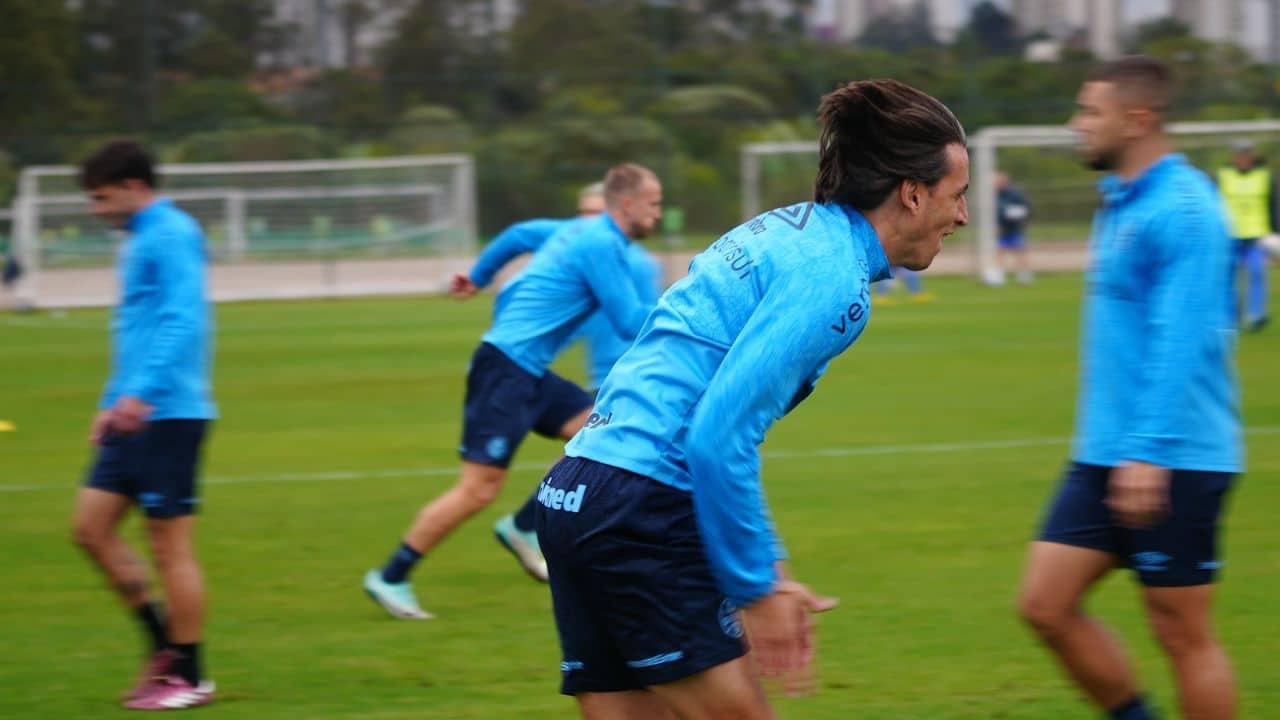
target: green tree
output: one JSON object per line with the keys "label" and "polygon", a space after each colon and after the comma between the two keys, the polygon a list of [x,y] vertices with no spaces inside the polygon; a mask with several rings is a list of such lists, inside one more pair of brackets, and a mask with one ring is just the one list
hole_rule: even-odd
{"label": "green tree", "polygon": [[480,0],[417,0],[399,22],[393,36],[380,51],[379,65],[392,107],[401,108],[420,103],[442,104],[472,113],[483,113],[491,105],[497,65],[501,56],[496,46],[497,38],[493,26],[493,3]]}
{"label": "green tree", "polygon": [[54,128],[66,126],[78,111],[79,105],[73,80],[79,53],[75,38],[77,30],[75,19],[64,3],[41,0],[8,0],[0,26],[0,119],[0,145],[13,151],[20,160],[49,161],[52,147],[49,131]]}
{"label": "green tree", "polygon": [[338,147],[334,139],[316,128],[305,126],[278,126],[196,133],[183,138],[166,153],[167,159],[173,162],[233,162],[311,159],[335,156]]}
{"label": "green tree", "polygon": [[984,55],[1006,55],[1018,53],[1022,50],[1023,43],[1018,33],[1016,22],[1011,15],[1002,10],[989,0],[985,0],[973,8],[963,34],[958,40],[972,42]]}
{"label": "green tree", "polygon": [[459,113],[448,107],[432,105],[413,106],[405,111],[396,122],[388,136],[388,143],[394,152],[405,154],[423,154],[460,152],[466,150],[470,141],[470,129]]}
{"label": "green tree", "polygon": [[291,105],[300,118],[305,118],[310,122],[332,128],[349,140],[382,136],[387,131],[391,114],[375,71],[356,69],[335,69],[322,72],[307,82],[291,100]]}
{"label": "green tree", "polygon": [[862,45],[900,52],[919,47],[932,47],[938,45],[932,31],[928,6],[923,3],[917,3],[910,8],[880,15],[874,18],[866,25],[858,42]]}
{"label": "green tree", "polygon": [[267,105],[260,95],[240,81],[214,78],[190,80],[166,84],[159,99],[156,122],[157,130],[167,136],[172,136],[239,125],[254,124],[281,119],[281,113]]}

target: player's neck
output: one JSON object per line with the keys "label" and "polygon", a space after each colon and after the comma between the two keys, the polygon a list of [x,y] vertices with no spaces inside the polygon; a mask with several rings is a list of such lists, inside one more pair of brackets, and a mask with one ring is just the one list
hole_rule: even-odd
{"label": "player's neck", "polygon": [[604,213],[622,233],[628,241],[632,241],[636,238],[633,238],[628,230],[628,226],[624,224],[624,220],[616,210],[606,210]]}
{"label": "player's neck", "polygon": [[1139,177],[1162,158],[1172,152],[1174,148],[1165,133],[1157,133],[1142,139],[1127,148],[1117,169],[1117,173],[1127,181],[1131,181]]}
{"label": "player's neck", "polygon": [[887,259],[891,265],[898,265],[898,250],[902,245],[905,238],[904,234],[898,230],[902,223],[900,218],[895,218],[890,203],[885,202],[882,206],[872,210],[863,212],[864,217],[874,230]]}

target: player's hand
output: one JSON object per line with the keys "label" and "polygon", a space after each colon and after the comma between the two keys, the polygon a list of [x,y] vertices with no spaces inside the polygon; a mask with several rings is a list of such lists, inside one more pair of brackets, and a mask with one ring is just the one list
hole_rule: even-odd
{"label": "player's hand", "polygon": [[1144,528],[1158,523],[1169,511],[1169,490],[1171,471],[1164,467],[1142,462],[1124,462],[1110,472],[1106,503],[1119,524],[1131,528]]}
{"label": "player's hand", "polygon": [[136,433],[144,427],[154,408],[137,397],[125,396],[119,398],[111,410],[110,426],[114,430],[126,434]]}
{"label": "player's hand", "polygon": [[779,581],[774,591],[742,610],[743,619],[747,632],[756,669],[764,678],[779,678],[784,690],[790,694],[804,694],[812,689],[813,680],[810,668],[815,655],[811,614],[832,609],[839,603],[835,598],[818,596],[801,583],[785,579]]}
{"label": "player's hand", "polygon": [[91,427],[89,433],[89,440],[92,446],[96,447],[100,447],[111,430],[111,424],[113,413],[111,409],[105,409],[99,411],[92,420]]}
{"label": "player's hand", "polygon": [[454,297],[460,299],[468,298],[476,294],[479,289],[466,273],[455,273],[451,279],[449,287],[449,293]]}

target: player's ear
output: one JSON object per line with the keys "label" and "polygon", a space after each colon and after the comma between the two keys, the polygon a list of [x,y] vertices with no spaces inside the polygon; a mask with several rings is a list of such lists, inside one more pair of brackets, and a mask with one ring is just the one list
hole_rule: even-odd
{"label": "player's ear", "polygon": [[900,201],[903,205],[910,213],[914,214],[919,211],[921,202],[920,196],[923,189],[917,181],[909,179],[905,179],[900,182],[898,190]]}

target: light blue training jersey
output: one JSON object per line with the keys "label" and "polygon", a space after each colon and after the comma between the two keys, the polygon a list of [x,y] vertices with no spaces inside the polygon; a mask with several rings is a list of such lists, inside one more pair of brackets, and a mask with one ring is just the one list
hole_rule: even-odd
{"label": "light blue training jersey", "polygon": [[134,396],[153,406],[151,420],[216,418],[216,408],[211,396],[212,310],[206,296],[206,240],[197,222],[167,199],[159,199],[132,216],[126,227],[130,234],[120,250],[117,266],[121,295],[113,315],[111,372],[99,402],[99,408],[109,408],[122,396]]}
{"label": "light blue training jersey", "polygon": [[831,359],[849,347],[863,330],[871,313],[869,283],[890,276],[889,265],[874,229],[858,211],[842,205],[803,203],[765,213],[725,234],[691,263],[690,274],[661,296],[632,347],[621,358],[603,384],[593,415],[566,447],[566,454],[619,467],[692,494],[698,524],[718,586],[734,604],[745,605],[770,592],[777,580],[774,562],[784,557],[761,491],[759,445],[769,427],[809,393]]}
{"label": "light blue training jersey", "polygon": [[1243,469],[1243,447],[1234,359],[1236,332],[1231,303],[1232,246],[1223,204],[1211,181],[1179,155],[1167,155],[1130,183],[1112,175],[1099,183],[1104,203],[1094,218],[1082,329],[1080,381],[1072,459],[1078,462],[1113,467],[1125,461],[1140,461],[1183,470],[1238,472]]}
{"label": "light blue training jersey", "polygon": [[[585,338],[588,379],[590,388],[599,388],[616,362],[631,345],[633,339],[618,332],[603,313],[597,312],[583,324],[578,336]],[[627,249],[628,266],[639,297],[646,307],[651,308],[656,304],[662,289],[662,271],[657,261],[640,243],[631,242]]]}
{"label": "light blue training jersey", "polygon": [[471,280],[478,288],[484,288],[491,284],[497,273],[508,263],[520,255],[527,253],[533,253],[540,249],[551,236],[568,224],[583,219],[550,219],[544,218],[524,221],[511,225],[496,236],[480,253],[469,274]]}
{"label": "light blue training jersey", "polygon": [[650,308],[640,300],[630,274],[626,257],[629,240],[607,213],[599,216],[570,222],[550,237],[522,271],[499,292],[495,303],[493,324],[483,339],[503,352],[508,358],[531,374],[541,377],[555,357],[571,339],[590,314],[599,309],[622,335],[634,338]]}

